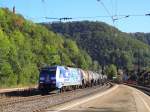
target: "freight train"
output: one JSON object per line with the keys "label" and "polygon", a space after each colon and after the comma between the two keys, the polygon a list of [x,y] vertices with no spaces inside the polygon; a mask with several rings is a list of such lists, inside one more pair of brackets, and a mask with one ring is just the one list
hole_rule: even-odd
{"label": "freight train", "polygon": [[45,67],[40,70],[39,83],[39,90],[43,92],[49,92],[49,91],[57,89],[61,91],[61,92],[63,91],[75,89],[79,88],[83,88],[90,87],[96,85],[105,84],[103,83],[107,81],[107,76],[105,75],[99,74],[95,72],[83,70],[79,68],[75,68],[62,66],[54,66],[50,67]]}

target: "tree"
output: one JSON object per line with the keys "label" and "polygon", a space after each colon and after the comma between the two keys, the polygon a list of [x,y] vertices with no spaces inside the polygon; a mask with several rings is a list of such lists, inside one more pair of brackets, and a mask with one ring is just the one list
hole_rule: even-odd
{"label": "tree", "polygon": [[[79,48],[75,41],[72,40],[68,38],[50,31],[42,25],[36,24],[30,21],[25,20],[22,16],[17,14],[13,14],[12,12],[7,9],[0,9],[0,20],[5,22],[0,23],[0,87],[21,86],[28,86],[31,84],[37,84],[38,81],[39,71],[40,68],[45,66],[60,65],[72,65],[75,67],[81,66],[80,67],[88,69],[88,68],[92,62],[91,57],[84,51]],[[70,30],[66,28],[66,32]]]}
{"label": "tree", "polygon": [[106,68],[105,72],[108,77],[108,79],[112,80],[114,76],[115,77],[117,78],[117,69],[115,65],[112,64],[110,65]]}
{"label": "tree", "polygon": [[[141,42],[141,39],[143,42],[143,34],[137,34],[139,35],[134,34],[138,37],[141,37],[138,40],[131,35],[120,31],[117,29],[105,23],[101,22],[81,21],[83,22],[74,22],[56,23],[48,24],[50,23],[44,23],[44,27],[45,25],[51,32],[52,30],[61,35],[67,36],[67,39],[71,38],[69,39],[75,40],[79,48],[83,49],[91,56],[92,60],[96,60],[99,64],[104,65],[115,64],[119,68],[124,68],[126,69],[133,68],[133,65],[138,62],[137,53],[138,49],[140,49],[140,54],[141,64],[142,68],[150,65],[150,61],[148,60],[150,57],[150,48],[148,45],[150,39],[148,38],[150,34],[148,34],[144,35],[144,42],[146,43]],[[114,34],[115,31],[115,36]]]}

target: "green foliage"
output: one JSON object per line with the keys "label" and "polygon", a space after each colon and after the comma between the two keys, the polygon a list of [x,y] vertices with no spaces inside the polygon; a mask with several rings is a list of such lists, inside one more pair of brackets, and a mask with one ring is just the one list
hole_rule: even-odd
{"label": "green foliage", "polygon": [[[86,70],[91,69],[92,64],[92,60],[90,56],[84,51],[81,51],[82,54],[78,54],[78,66],[79,68],[88,69]],[[95,71],[97,70],[96,68]],[[93,70],[94,70],[94,69],[93,68]]]}
{"label": "green foliage", "polygon": [[132,37],[137,39],[149,45],[150,45],[150,33],[141,33],[137,32],[139,33],[132,33],[130,34]]}
{"label": "green foliage", "polygon": [[116,77],[117,79],[117,69],[115,65],[112,64],[107,67],[106,68],[105,72],[107,75],[109,80],[110,78],[112,81],[113,77]]}
{"label": "green foliage", "polygon": [[[79,47],[85,50],[92,58],[92,60],[97,60],[100,65],[104,65],[105,66],[110,64],[114,64],[118,67],[116,68],[127,69],[131,69],[140,62],[141,67],[145,67],[150,66],[150,46],[140,41],[135,38],[132,37],[131,34],[124,33],[113,27],[101,22],[95,22],[84,21],[80,22],[74,22],[60,23],[44,24],[47,28],[61,34],[62,35],[67,36],[67,38],[71,38],[71,39],[76,41]],[[147,38],[143,41],[145,41],[148,43],[150,39],[147,34],[145,37]],[[141,37],[141,35],[137,37]]]}
{"label": "green foliage", "polygon": [[98,62],[99,61],[93,61],[92,68],[92,70],[96,71],[99,70],[100,66]]}
{"label": "green foliage", "polygon": [[91,57],[84,51],[79,49],[75,41],[73,41],[62,36],[56,34],[44,27],[40,25],[35,24],[30,21],[26,21],[21,15],[16,15],[7,9],[0,9],[0,20],[2,21],[0,25],[0,87],[8,87],[12,86],[36,84],[38,82],[39,68],[45,66],[50,65],[71,65],[77,67],[81,67],[87,69],[89,68],[92,62]]}
{"label": "green foliage", "polygon": [[[86,21],[82,22],[62,23],[49,24],[45,24],[49,29],[48,29],[41,25],[35,24],[30,21],[25,20],[21,15],[17,15],[6,9],[0,8],[0,20],[2,21],[0,25],[0,87],[4,87],[20,85],[24,85],[35,84],[38,82],[39,68],[48,65],[70,65],[75,67],[79,67],[85,69],[90,69],[96,71],[100,69],[100,65],[106,65],[115,64],[119,68],[125,68],[129,69],[139,62],[144,67],[150,66],[150,48],[148,45],[133,38],[129,34],[123,33],[112,27],[104,23],[96,22],[90,22]],[[113,75],[116,73],[115,70],[116,68],[114,66],[110,66],[110,70]],[[61,33],[62,34],[57,34],[53,32]]]}

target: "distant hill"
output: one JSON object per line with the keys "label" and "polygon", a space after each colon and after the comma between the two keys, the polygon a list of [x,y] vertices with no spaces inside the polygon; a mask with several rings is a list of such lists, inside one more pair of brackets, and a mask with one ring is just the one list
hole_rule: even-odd
{"label": "distant hill", "polygon": [[97,60],[101,65],[106,65],[113,64],[117,65],[118,68],[126,68],[130,69],[134,67],[133,66],[138,64],[139,62],[142,67],[150,66],[150,46],[132,37],[130,34],[124,33],[113,27],[109,25],[102,22],[95,22],[83,21],[81,22],[75,22],[59,23],[55,23],[49,24],[51,23],[43,23],[43,25],[47,27],[50,31],[53,31],[59,34],[76,41],[79,47],[87,51],[92,58],[93,60]]}
{"label": "distant hill", "polygon": [[[77,46],[76,42],[68,38],[68,40],[64,37],[54,33],[53,31],[49,31],[48,29],[43,26],[35,24],[33,22],[25,20],[21,15],[12,13],[12,12],[7,9],[2,9],[1,7],[0,12],[0,87],[4,87],[20,85],[25,85],[34,84],[38,82],[39,68],[46,65],[66,65],[83,68],[83,69],[98,69],[99,65],[94,62],[88,54]],[[91,68],[94,66],[93,65],[94,65],[95,68]]]}
{"label": "distant hill", "polygon": [[142,33],[139,32],[135,33],[131,33],[130,35],[135,38],[149,45],[150,45],[150,33]]}

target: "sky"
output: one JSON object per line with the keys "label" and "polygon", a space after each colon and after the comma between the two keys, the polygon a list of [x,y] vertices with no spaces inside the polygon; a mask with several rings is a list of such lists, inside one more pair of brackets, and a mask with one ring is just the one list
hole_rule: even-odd
{"label": "sky", "polygon": [[[145,14],[149,14],[150,12],[150,0],[0,0],[0,7],[8,7],[11,11],[14,5],[16,9],[16,13],[22,14],[25,18],[31,20],[36,23],[43,22],[55,22],[59,20],[55,19],[46,19],[43,17],[56,18],[61,18],[65,17],[74,18],[70,20],[67,21],[81,21],[85,20],[94,21],[101,21],[116,27],[120,30],[124,32],[150,32],[150,16],[145,16]],[[118,19],[113,22],[112,16],[114,19]]]}

